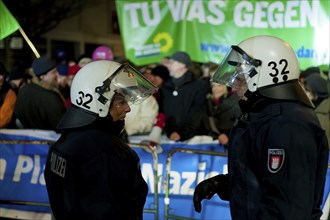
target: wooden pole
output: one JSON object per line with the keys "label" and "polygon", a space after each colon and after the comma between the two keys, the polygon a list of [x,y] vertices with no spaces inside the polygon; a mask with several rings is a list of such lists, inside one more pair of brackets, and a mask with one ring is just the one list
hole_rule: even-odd
{"label": "wooden pole", "polygon": [[37,58],[41,57],[40,56],[40,55],[37,50],[34,46],[33,44],[25,33],[23,29],[20,27],[19,30],[23,37],[30,47],[34,53]]}

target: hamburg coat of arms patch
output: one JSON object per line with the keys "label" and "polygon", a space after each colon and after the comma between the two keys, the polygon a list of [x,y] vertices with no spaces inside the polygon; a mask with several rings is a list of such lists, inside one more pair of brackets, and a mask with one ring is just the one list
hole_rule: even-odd
{"label": "hamburg coat of arms patch", "polygon": [[268,149],[268,164],[267,162],[269,172],[274,173],[275,173],[279,172],[283,165],[285,160],[285,150],[283,149]]}

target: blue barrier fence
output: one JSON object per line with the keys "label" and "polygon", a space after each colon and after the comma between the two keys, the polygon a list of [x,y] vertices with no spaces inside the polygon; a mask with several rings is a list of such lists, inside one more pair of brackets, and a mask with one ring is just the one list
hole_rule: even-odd
{"label": "blue barrier fence", "polygon": [[[193,207],[192,196],[197,183],[207,178],[220,173],[226,173],[227,169],[227,158],[225,149],[214,142],[194,144],[190,143],[174,143],[163,140],[161,145],[162,151],[160,154],[153,155],[137,144],[131,144],[139,156],[141,161],[141,167],[143,175],[149,186],[149,192],[145,206],[144,219],[168,219],[169,217],[179,219],[230,219],[229,203],[221,200],[216,196],[209,200],[203,201],[203,209],[201,213],[195,212]],[[0,217],[11,217],[15,216],[19,219],[42,219],[50,219],[50,215],[51,211],[48,205],[48,200],[43,173],[45,165],[46,156],[48,151],[48,143],[55,141],[60,136],[52,131],[29,130],[0,130],[0,202],[7,204],[0,205]],[[323,208],[330,192],[330,169],[328,169],[326,187],[325,186]],[[134,143],[138,143],[144,137],[133,137],[129,140]],[[182,151],[178,151],[174,154],[173,149],[187,149]]]}

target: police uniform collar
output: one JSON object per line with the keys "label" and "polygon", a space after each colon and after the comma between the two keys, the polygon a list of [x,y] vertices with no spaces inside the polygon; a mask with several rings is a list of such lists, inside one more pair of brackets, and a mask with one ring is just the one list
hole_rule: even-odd
{"label": "police uniform collar", "polygon": [[66,112],[61,119],[57,127],[58,130],[62,130],[66,129],[82,127],[92,123],[94,121],[98,118],[98,115],[94,113],[89,112],[76,106],[73,103],[67,110]]}
{"label": "police uniform collar", "polygon": [[271,103],[277,102],[279,100],[268,98],[262,95],[257,91],[255,92],[250,92],[249,90],[243,95],[248,98],[246,99],[248,100],[240,100],[239,103],[242,113],[254,112],[258,112],[259,111]]}

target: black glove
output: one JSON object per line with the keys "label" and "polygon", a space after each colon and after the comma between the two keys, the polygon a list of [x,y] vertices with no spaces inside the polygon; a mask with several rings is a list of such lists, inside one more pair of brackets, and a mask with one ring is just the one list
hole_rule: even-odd
{"label": "black glove", "polygon": [[213,197],[214,194],[217,193],[221,199],[226,200],[230,199],[229,198],[229,192],[228,185],[229,187],[228,180],[228,176],[223,174],[210,178],[205,180],[201,182],[196,186],[193,199],[195,211],[200,213],[201,211],[201,201],[206,198],[208,200]]}

